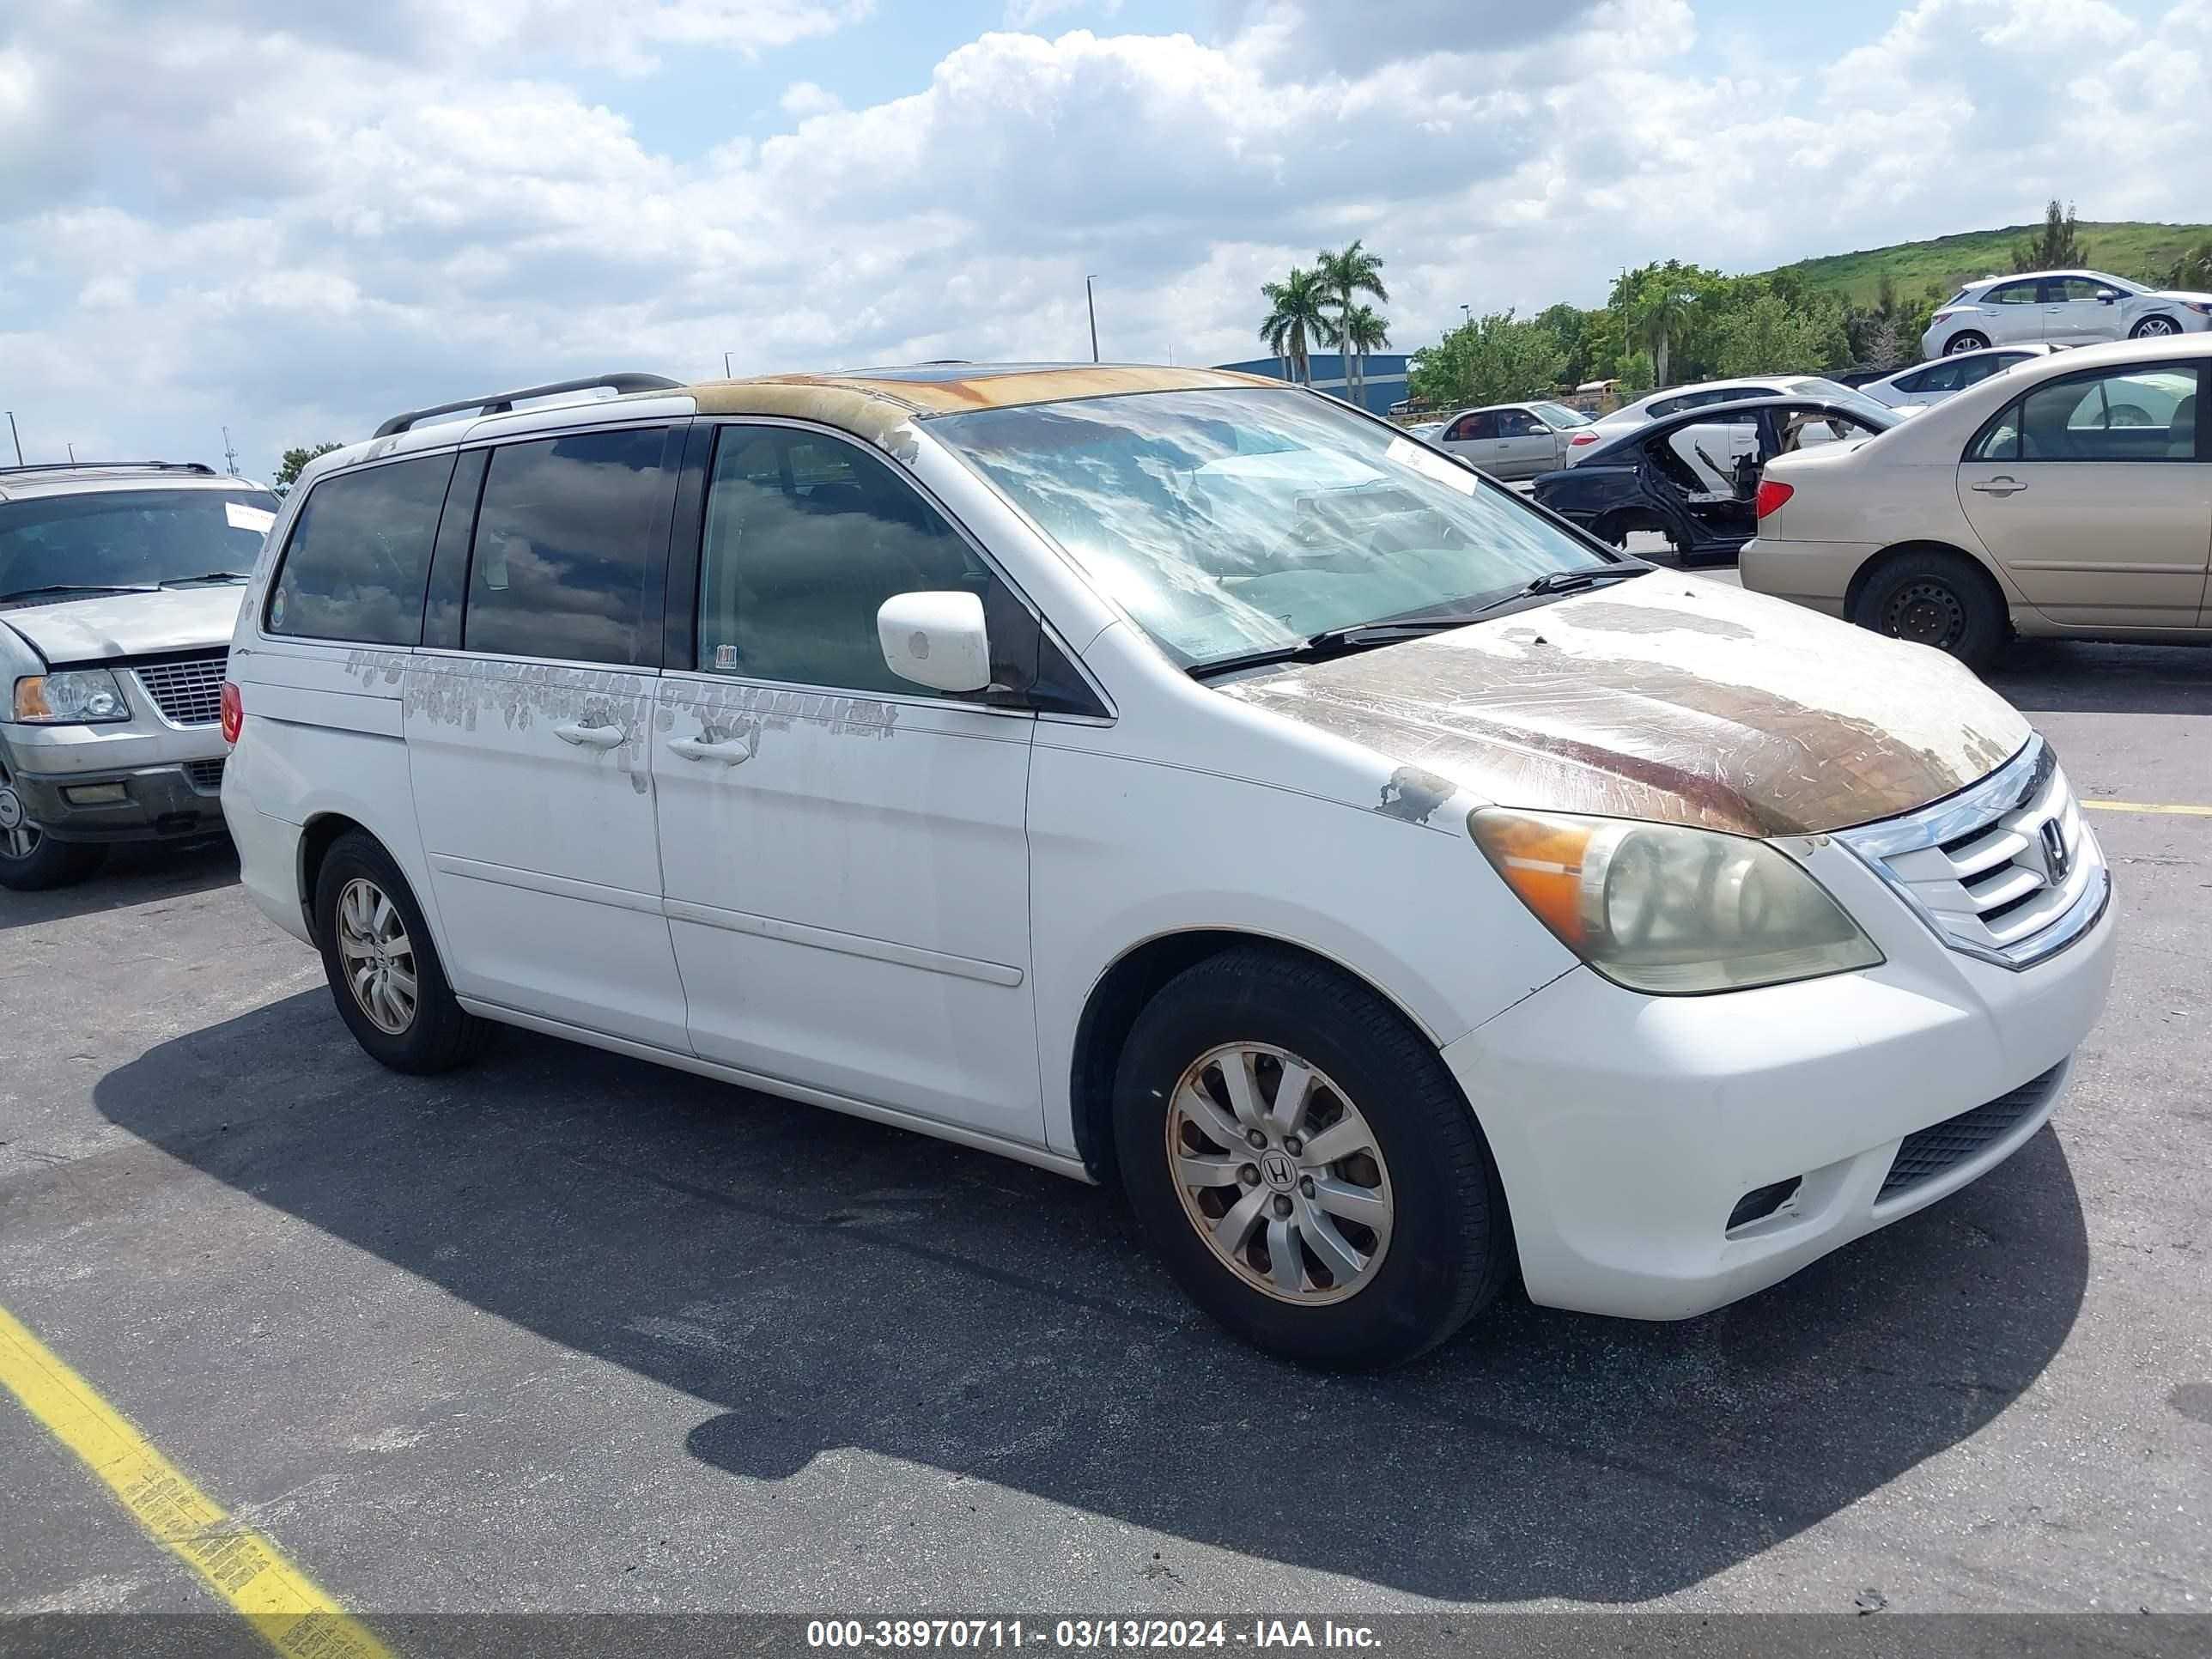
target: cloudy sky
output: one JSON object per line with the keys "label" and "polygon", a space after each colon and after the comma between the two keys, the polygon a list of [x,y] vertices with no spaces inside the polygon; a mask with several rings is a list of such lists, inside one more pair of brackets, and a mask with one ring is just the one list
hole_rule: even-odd
{"label": "cloudy sky", "polygon": [[227,422],[246,471],[265,477],[286,443],[359,437],[393,409],[598,368],[692,375],[899,361],[1087,356],[1083,276],[1098,272],[1100,343],[1109,358],[1213,362],[1254,356],[1259,283],[1323,245],[1363,237],[1387,259],[1395,343],[1426,343],[1459,309],[1598,301],[1620,265],[1671,255],[1728,269],[2030,219],[2057,193],[2094,218],[2212,219],[2212,0],[26,0],[0,6],[0,405],[15,410],[30,459],[99,453],[217,459]]}

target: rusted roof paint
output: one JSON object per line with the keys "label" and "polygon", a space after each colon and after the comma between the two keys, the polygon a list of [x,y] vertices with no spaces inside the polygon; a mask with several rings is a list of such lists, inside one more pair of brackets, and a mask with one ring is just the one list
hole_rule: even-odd
{"label": "rusted roof paint", "polygon": [[1433,798],[1432,774],[1498,805],[1649,819],[1760,836],[1826,832],[1908,811],[1978,781],[2019,751],[2031,733],[2024,718],[1954,661],[1929,649],[1889,641],[1776,600],[1662,572],[1547,606],[1431,638],[1223,685],[1227,695],[1374,749],[1423,787],[1395,791],[1397,800]]}
{"label": "rusted roof paint", "polygon": [[1085,365],[999,368],[978,365],[971,374],[945,379],[873,378],[865,375],[784,374],[704,383],[689,389],[702,415],[767,414],[818,420],[874,441],[905,419],[1119,394],[1241,387],[1282,387],[1283,382],[1231,371],[1151,366]]}

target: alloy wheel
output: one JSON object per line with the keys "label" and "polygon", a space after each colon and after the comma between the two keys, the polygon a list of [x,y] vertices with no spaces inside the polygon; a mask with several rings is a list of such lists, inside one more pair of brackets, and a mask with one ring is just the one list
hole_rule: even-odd
{"label": "alloy wheel", "polygon": [[2172,335],[2179,331],[2172,320],[2163,317],[2153,317],[2142,323],[2136,331],[2137,337],[2155,337]]}
{"label": "alloy wheel", "polygon": [[5,780],[0,776],[0,857],[20,860],[30,859],[43,839],[42,832],[27,820],[21,797]]}
{"label": "alloy wheel", "polygon": [[380,1030],[393,1036],[404,1033],[414,1022],[417,1006],[416,967],[411,942],[401,915],[389,896],[372,881],[358,878],[348,882],[341,891],[337,908],[338,949],[347,983],[360,1009]]}
{"label": "alloy wheel", "polygon": [[1345,1300],[1370,1283],[1388,1249],[1395,1212],[1389,1176],[1372,1129],[1354,1103],[1325,1073],[1287,1050],[1270,1045],[1239,1042],[1208,1050],[1188,1066],[1176,1087],[1166,1118],[1166,1152],[1185,1214],[1218,1261],[1251,1286],[1285,1302],[1316,1306]]}

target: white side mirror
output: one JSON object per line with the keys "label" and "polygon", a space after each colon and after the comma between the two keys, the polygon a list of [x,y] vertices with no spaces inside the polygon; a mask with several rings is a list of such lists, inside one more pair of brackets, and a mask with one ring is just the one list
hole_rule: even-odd
{"label": "white side mirror", "polygon": [[881,605],[878,617],[879,642],[886,664],[900,678],[939,690],[958,693],[980,692],[990,684],[990,654],[983,605],[978,595],[963,591],[909,592],[892,596]]}

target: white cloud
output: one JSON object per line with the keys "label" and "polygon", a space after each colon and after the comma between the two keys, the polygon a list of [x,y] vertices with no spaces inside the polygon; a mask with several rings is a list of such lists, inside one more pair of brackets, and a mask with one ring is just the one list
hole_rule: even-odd
{"label": "white cloud", "polygon": [[[225,421],[264,470],[286,443],[358,435],[396,407],[595,368],[770,369],[937,356],[1086,356],[1083,274],[1097,271],[1101,343],[1109,356],[1219,362],[1256,355],[1257,285],[1321,246],[1361,236],[1388,259],[1393,337],[1402,349],[1430,339],[1459,309],[1597,300],[1621,264],[1668,255],[1746,270],[1807,254],[2033,218],[2050,194],[2077,199],[2085,216],[2188,217],[2212,129],[2201,94],[2212,55],[2212,0],[2184,0],[2142,21],[2094,1],[2050,13],[2081,40],[2057,54],[2012,0],[1929,0],[1869,25],[1865,46],[1832,65],[1744,52],[1719,65],[1685,0],[1619,0],[1540,9],[1412,3],[1376,11],[1362,40],[1339,27],[1347,8],[1227,3],[1207,35],[990,34],[911,70],[907,94],[869,104],[835,81],[791,80],[765,110],[732,107],[724,143],[681,160],[641,136],[653,81],[604,105],[574,89],[580,64],[636,69],[655,50],[767,53],[858,15],[854,4],[711,0],[476,0],[428,31],[411,1],[341,12],[260,1],[88,4],[18,10],[0,26],[0,355],[30,447],[94,443],[198,456]],[[862,51],[884,38],[872,25],[844,37]],[[747,137],[763,112],[782,131]]]}

